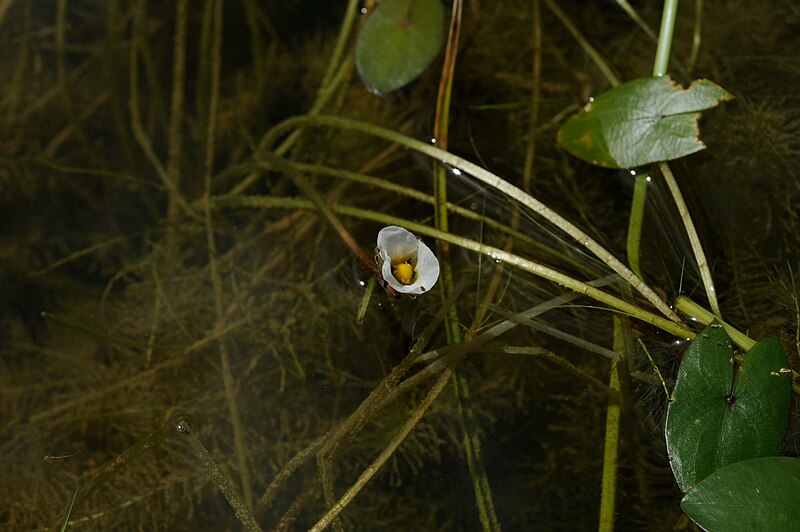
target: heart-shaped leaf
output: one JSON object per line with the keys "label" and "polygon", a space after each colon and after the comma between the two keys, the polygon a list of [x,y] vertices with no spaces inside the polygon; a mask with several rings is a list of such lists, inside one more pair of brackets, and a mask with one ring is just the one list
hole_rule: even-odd
{"label": "heart-shaped leaf", "polygon": [[401,87],[413,80],[426,68],[439,52],[443,38],[444,10],[440,0],[381,0],[360,31],[356,45],[356,66],[363,81],[369,90],[381,94],[389,92]]}
{"label": "heart-shaped leaf", "polygon": [[582,112],[570,118],[559,130],[558,141],[572,154],[590,163],[611,168],[630,168],[654,162],[676,159],[703,149],[705,145],[699,140],[698,120],[700,111],[714,107],[720,102],[733,98],[728,92],[709,80],[696,80],[685,91],[667,76],[656,78],[641,78],[620,85],[598,96],[584,108]]}
{"label": "heart-shaped leaf", "polygon": [[714,472],[686,494],[681,503],[684,512],[705,530],[738,531],[775,531],[800,530],[800,459],[784,457],[766,457],[737,462]]}
{"label": "heart-shaped leaf", "polygon": [[741,366],[735,367],[734,355],[730,340],[722,327],[715,323],[705,329],[690,346],[681,364],[667,415],[666,440],[670,463],[678,485],[683,492],[687,492],[713,472],[729,464],[752,458],[775,455],[779,452],[787,425],[791,390],[791,380],[787,360],[777,337],[769,337],[757,343],[745,356]]}

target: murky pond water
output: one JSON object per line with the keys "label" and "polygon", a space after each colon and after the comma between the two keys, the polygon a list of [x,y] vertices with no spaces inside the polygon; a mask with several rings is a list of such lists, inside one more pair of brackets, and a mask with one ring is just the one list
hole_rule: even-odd
{"label": "murky pond water", "polygon": [[[0,405],[0,526],[9,530],[298,530],[328,526],[341,530],[588,530],[599,526],[610,395],[623,394],[616,496],[616,529],[690,529],[666,456],[663,432],[666,404],[687,341],[556,283],[540,265],[658,315],[651,302],[631,292],[600,259],[549,221],[451,163],[444,170],[449,215],[447,234],[436,233],[434,160],[374,135],[306,120],[271,136],[272,128],[291,115],[325,114],[371,123],[429,143],[433,136],[442,55],[413,83],[382,98],[365,90],[351,59],[363,7],[357,2],[0,0]],[[679,6],[670,73],[681,83],[708,77],[737,98],[703,114],[700,127],[707,149],[671,164],[708,257],[725,319],[756,338],[779,333],[797,371],[798,291],[794,278],[800,252],[800,36],[800,9],[791,2],[706,0],[698,23],[695,1]],[[531,193],[625,263],[634,178],[631,171],[596,168],[569,155],[556,141],[557,128],[587,100],[611,87],[596,61],[563,24],[567,19],[622,80],[651,75],[656,44],[614,1],[586,1],[554,2],[513,0],[497,3],[465,2],[452,95],[448,149]],[[641,277],[668,306],[682,293],[706,305],[701,275],[677,208],[657,167],[642,167],[634,173],[649,177],[641,250]],[[413,298],[385,288],[375,256],[378,232],[387,224],[408,227],[438,254],[442,275]],[[658,32],[662,3],[630,2],[644,23]],[[405,287],[417,281],[415,249],[401,260]],[[793,413],[783,453],[797,456],[797,416]],[[609,384],[611,365],[620,358],[622,382]]]}

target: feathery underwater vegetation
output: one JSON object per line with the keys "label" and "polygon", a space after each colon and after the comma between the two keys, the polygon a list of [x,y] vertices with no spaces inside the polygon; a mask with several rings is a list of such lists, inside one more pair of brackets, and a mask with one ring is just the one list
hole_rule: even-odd
{"label": "feathery underwater vegetation", "polygon": [[800,265],[800,8],[790,1],[684,0],[597,1],[511,0],[501,3],[424,0],[341,2],[257,0],[0,0],[0,295],[0,460],[0,526],[10,530],[217,530],[433,530],[736,529],[781,530],[800,522],[797,397],[800,306],[794,272]]}

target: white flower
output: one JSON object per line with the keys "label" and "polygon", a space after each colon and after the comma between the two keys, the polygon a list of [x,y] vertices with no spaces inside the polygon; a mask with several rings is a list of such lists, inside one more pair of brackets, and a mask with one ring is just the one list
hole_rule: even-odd
{"label": "white flower", "polygon": [[428,246],[406,229],[396,226],[386,226],[378,234],[377,241],[376,258],[381,269],[384,280],[397,292],[418,295],[425,293],[433,287],[438,280],[440,268],[438,260]]}

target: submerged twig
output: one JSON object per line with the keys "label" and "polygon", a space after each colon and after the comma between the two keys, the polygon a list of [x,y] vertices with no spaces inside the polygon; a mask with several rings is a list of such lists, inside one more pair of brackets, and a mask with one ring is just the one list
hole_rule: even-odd
{"label": "submerged twig", "polygon": [[192,428],[187,419],[180,419],[175,424],[175,430],[182,435],[198,461],[208,479],[212,481],[223,494],[233,508],[237,517],[245,529],[250,532],[262,530],[247,506],[237,493],[231,481],[219,467],[205,446],[193,432]]}
{"label": "submerged twig", "polygon": [[175,21],[175,32],[173,52],[172,87],[170,110],[168,138],[168,158],[166,171],[175,189],[170,191],[167,210],[167,220],[173,228],[178,222],[180,200],[177,196],[181,181],[182,130],[183,126],[184,97],[185,85],[186,44],[188,0],[178,0],[176,4]]}
{"label": "submerged twig", "polygon": [[[204,189],[204,207],[209,266],[217,321],[223,321],[225,313],[222,281],[217,258],[216,236],[213,223],[210,196],[211,192],[215,142],[217,110],[219,98],[219,83],[221,63],[223,0],[208,0],[215,2],[211,49],[211,84],[209,94],[209,104],[205,148],[206,146]],[[235,454],[245,502],[249,508],[253,508],[253,497],[243,428],[239,411],[235,381],[231,370],[227,339],[223,336],[218,339],[220,363],[226,402],[230,415],[233,432]]]}
{"label": "submerged twig", "polygon": [[310,199],[329,225],[333,228],[342,241],[371,275],[380,281],[385,290],[394,297],[400,297],[395,289],[383,282],[383,276],[377,264],[363,249],[355,240],[341,222],[338,217],[319,194],[314,186],[302,173],[298,171],[289,163],[277,155],[266,154],[267,161],[286,174],[303,193]]}
{"label": "submerged twig", "polygon": [[309,531],[313,532],[319,532],[327,527],[366,485],[392,455],[417,424],[446,386],[451,378],[455,367],[450,365],[442,374],[423,400],[414,411],[401,428],[373,462],[366,468],[357,480],[336,503]]}
{"label": "submerged twig", "polygon": [[[139,93],[139,62],[140,30],[137,25],[143,24],[142,17],[137,15],[134,27],[134,37],[130,46],[129,65],[129,87],[130,93],[129,106],[131,117],[131,128],[136,140],[146,157],[172,198],[177,202],[186,214],[195,219],[200,219],[199,215],[192,210],[185,198],[159,159],[154,150],[150,139],[145,130],[141,120],[138,97]],[[144,3],[140,0],[138,9],[143,9]]]}

